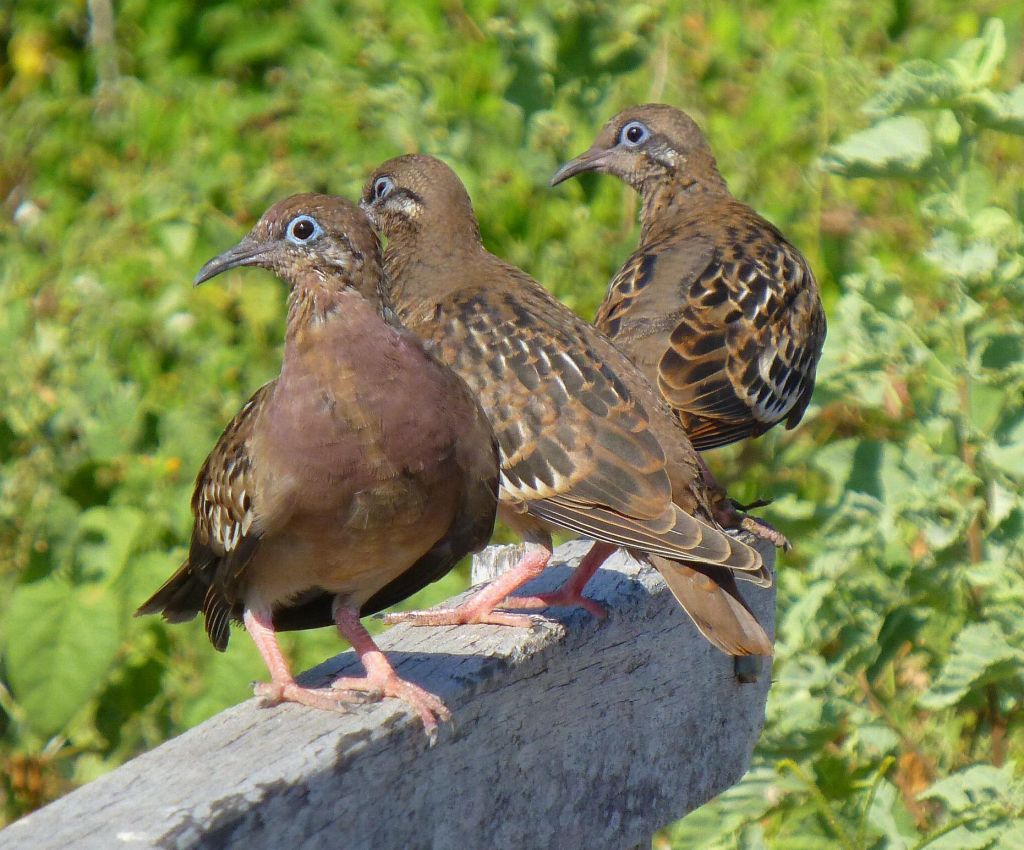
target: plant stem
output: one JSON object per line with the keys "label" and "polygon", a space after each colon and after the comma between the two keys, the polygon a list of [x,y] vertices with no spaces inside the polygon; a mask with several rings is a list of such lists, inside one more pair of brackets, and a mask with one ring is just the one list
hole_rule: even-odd
{"label": "plant stem", "polygon": [[812,799],[819,813],[832,830],[836,838],[844,850],[858,850],[858,846],[850,835],[836,817],[827,799],[814,781],[801,766],[791,759],[782,759],[777,766],[777,771],[787,770],[795,775],[806,784]]}
{"label": "plant stem", "polygon": [[89,40],[96,56],[96,68],[98,80],[101,87],[114,83],[118,79],[119,71],[117,62],[113,8],[111,0],[89,0],[88,5],[90,19]]}
{"label": "plant stem", "polygon": [[920,850],[947,834],[962,826],[965,826],[978,819],[977,816],[966,816],[956,819],[937,829],[926,836],[911,849],[913,850]]}
{"label": "plant stem", "polygon": [[997,767],[1003,767],[1006,757],[1006,741],[1007,721],[1000,711],[998,703],[998,691],[995,683],[989,683],[986,687],[987,708],[991,726],[992,748],[992,763]]}
{"label": "plant stem", "polygon": [[865,847],[865,837],[870,810],[881,783],[888,771],[897,760],[891,755],[884,758],[876,772],[871,784],[860,814],[856,837],[856,843],[858,847]]}

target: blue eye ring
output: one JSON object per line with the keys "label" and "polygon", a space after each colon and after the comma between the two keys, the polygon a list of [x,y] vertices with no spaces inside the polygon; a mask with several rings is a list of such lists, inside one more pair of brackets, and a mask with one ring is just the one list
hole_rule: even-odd
{"label": "blue eye ring", "polygon": [[311,216],[303,214],[295,217],[289,223],[286,229],[286,237],[291,243],[302,246],[311,242],[323,234],[323,230],[317,221]]}
{"label": "blue eye ring", "polygon": [[651,135],[649,128],[643,123],[637,120],[633,120],[625,124],[622,128],[619,135],[619,143],[629,147],[638,147],[649,139]]}
{"label": "blue eye ring", "polygon": [[374,201],[384,200],[393,190],[395,185],[392,179],[387,176],[382,176],[377,178],[374,182],[372,190]]}

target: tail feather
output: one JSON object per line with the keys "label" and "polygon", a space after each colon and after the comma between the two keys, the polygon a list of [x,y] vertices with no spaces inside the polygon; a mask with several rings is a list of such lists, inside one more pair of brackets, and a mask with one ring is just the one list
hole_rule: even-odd
{"label": "tail feather", "polygon": [[165,620],[171,623],[184,622],[193,619],[202,608],[207,586],[200,580],[191,567],[190,562],[186,561],[158,590],[135,611],[135,616],[154,614],[162,614]]}
{"label": "tail feather", "polygon": [[681,563],[654,555],[648,559],[663,577],[674,596],[706,639],[725,653],[736,656],[753,655],[771,656],[774,652],[771,640],[740,595],[732,570],[702,565]]}

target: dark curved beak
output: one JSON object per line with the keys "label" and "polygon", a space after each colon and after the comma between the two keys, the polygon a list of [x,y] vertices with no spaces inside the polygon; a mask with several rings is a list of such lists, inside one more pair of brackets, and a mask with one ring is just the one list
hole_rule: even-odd
{"label": "dark curved beak", "polygon": [[270,250],[267,244],[258,242],[248,235],[234,247],[208,261],[199,271],[194,280],[194,287],[224,272],[237,267],[244,266],[261,265],[261,261]]}
{"label": "dark curved beak", "polygon": [[581,173],[589,171],[601,171],[606,167],[611,151],[602,148],[592,147],[586,151],[563,165],[550,180],[550,185],[553,187],[566,180]]}

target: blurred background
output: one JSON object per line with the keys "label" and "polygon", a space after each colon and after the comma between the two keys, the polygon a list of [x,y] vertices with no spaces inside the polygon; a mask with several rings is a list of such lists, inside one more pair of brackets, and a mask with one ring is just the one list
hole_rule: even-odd
{"label": "blurred background", "polygon": [[[172,627],[130,613],[182,560],[191,526],[189,499],[194,475],[225,424],[254,389],[278,372],[284,321],[284,288],[267,273],[242,271],[193,291],[190,281],[202,262],[236,242],[270,203],[297,190],[327,190],[355,198],[366,174],[385,157],[416,150],[442,155],[468,183],[489,249],[527,270],[588,319],[637,238],[636,201],[615,179],[588,176],[551,191],[546,181],[621,106],[657,99],[689,110],[704,128],[733,192],[776,223],[808,257],[822,287],[831,326],[814,401],[801,427],[705,455],[738,500],[775,496],[763,514],[796,544],[780,561],[778,649],[766,728],[748,778],[719,799],[656,836],[656,848],[1024,848],[1022,769],[1024,671],[1024,286],[1024,56],[1020,2],[789,0],[774,2],[529,2],[440,0],[237,2],[39,0],[0,7],[0,822],[15,818],[242,699],[265,671],[250,641],[236,638],[226,656],[212,651],[198,622]],[[302,668],[340,650],[332,630],[285,636],[285,648]],[[466,586],[462,569],[406,604],[430,605]]]}

